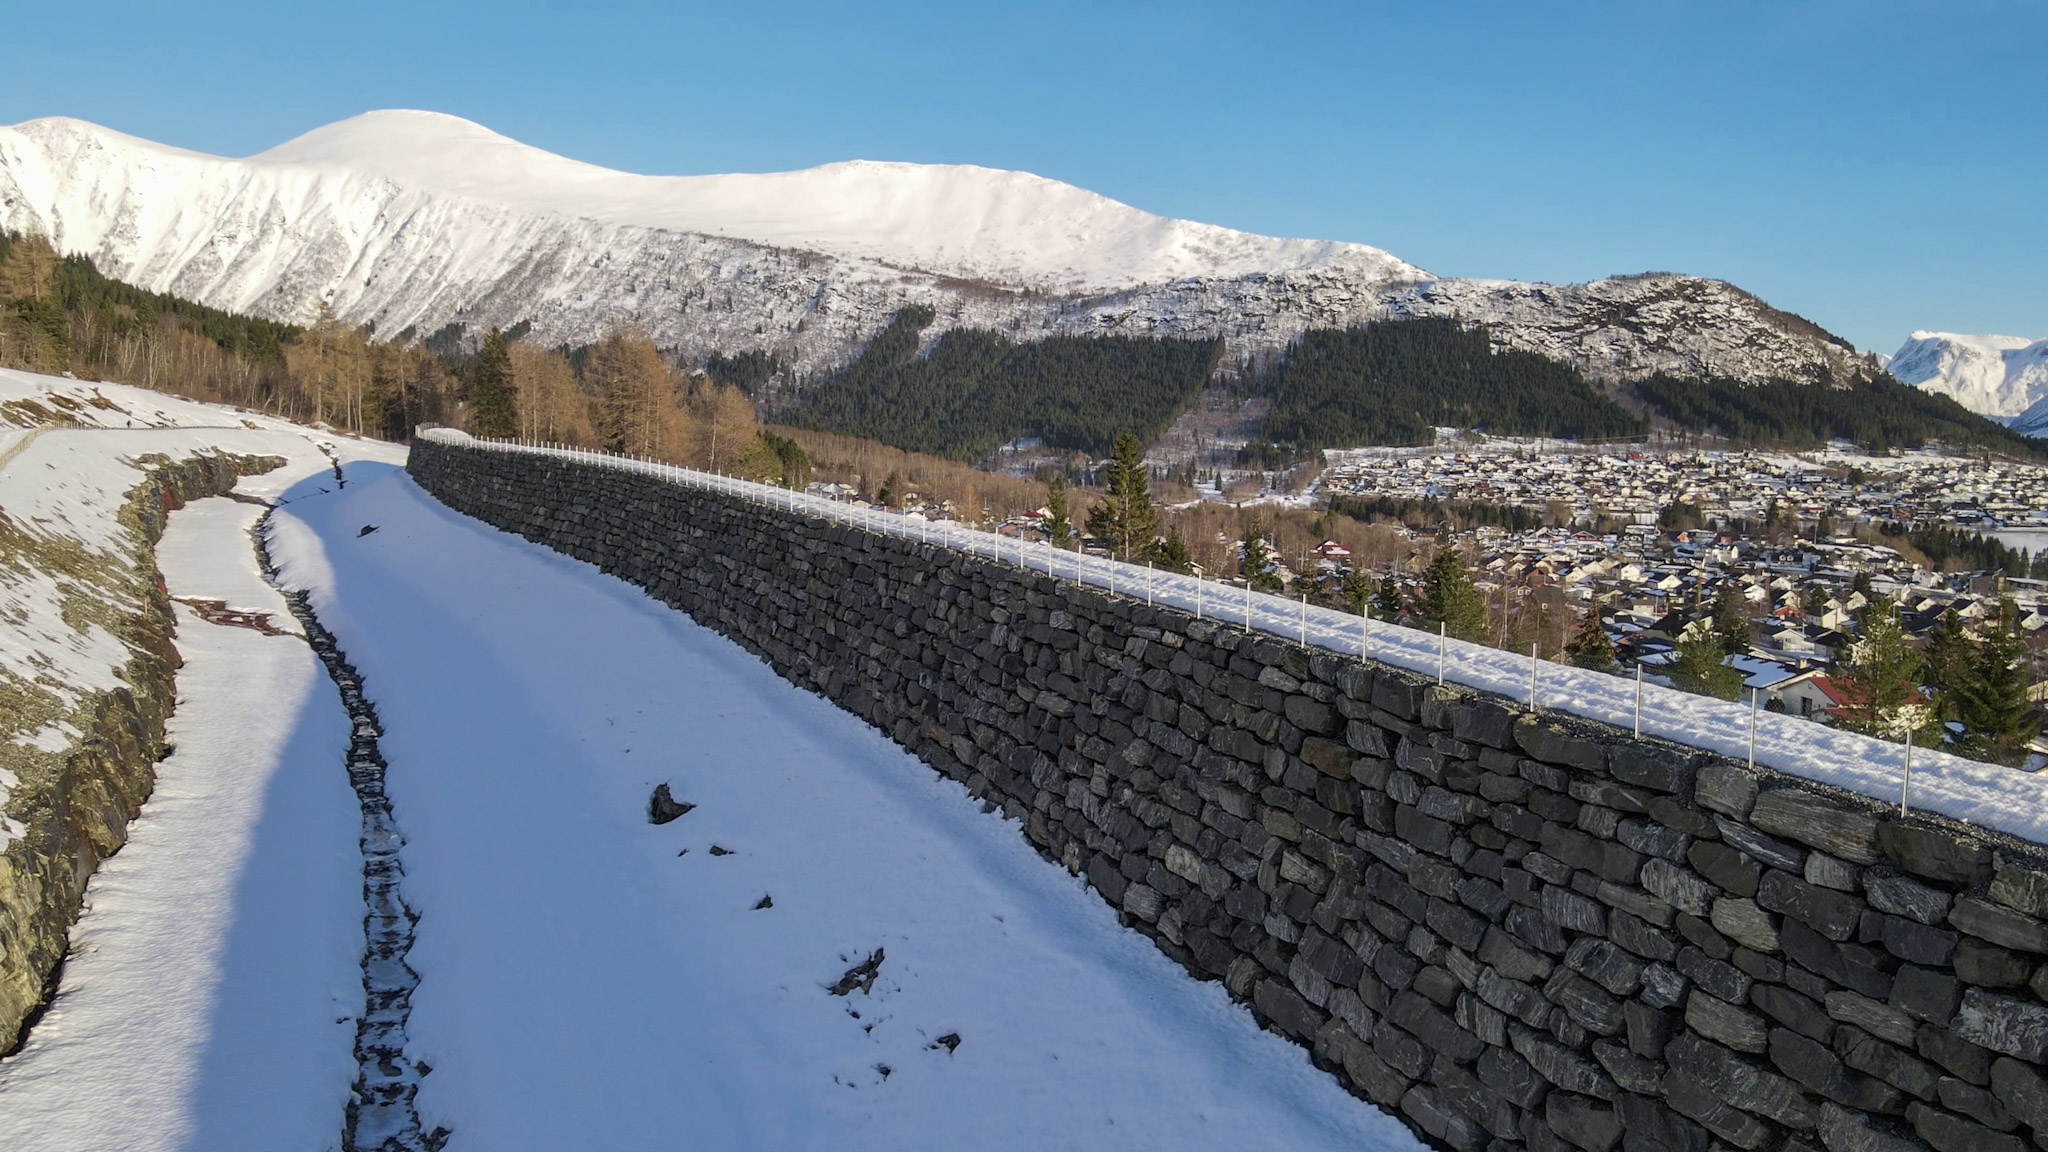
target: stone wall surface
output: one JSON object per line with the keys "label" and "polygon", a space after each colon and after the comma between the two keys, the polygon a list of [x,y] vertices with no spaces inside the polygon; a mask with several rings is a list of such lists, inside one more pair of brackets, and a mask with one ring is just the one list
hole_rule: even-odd
{"label": "stone wall surface", "polygon": [[988,561],[598,464],[416,440],[408,470],[448,506],[600,567],[736,641],[795,683],[826,695],[1014,819],[1043,854],[1081,877],[1192,974],[1221,981],[1266,1027],[1296,1040],[1357,1095],[1393,1111],[1440,1148],[1495,1149],[2017,1152],[2048,1137],[2048,857],[2039,848],[1936,819],[1901,817],[1865,799],[1619,730],[1528,711],[1504,700]]}

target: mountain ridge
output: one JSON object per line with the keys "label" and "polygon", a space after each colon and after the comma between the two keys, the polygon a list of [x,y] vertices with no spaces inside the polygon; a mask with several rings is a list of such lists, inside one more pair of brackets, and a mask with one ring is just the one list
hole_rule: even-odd
{"label": "mountain ridge", "polygon": [[656,177],[617,172],[531,148],[456,116],[386,111],[339,121],[242,160],[204,155],[59,117],[0,128],[0,227],[39,232],[125,281],[231,310],[303,324],[325,309],[384,334],[529,324],[547,342],[587,343],[615,323],[634,323],[685,356],[763,350],[806,374],[842,365],[903,306],[934,308],[933,339],[952,327],[982,327],[1014,339],[1109,334],[1226,339],[1230,359],[1268,357],[1306,330],[1416,314],[1485,323],[1496,344],[1562,359],[1598,378],[1633,378],[1661,372],[1755,380],[1841,375],[1863,359],[1849,344],[1724,282],[1663,273],[1569,285],[1441,278],[1369,245],[1267,237],[1160,216],[1033,174],[982,168],[854,160],[791,173]]}
{"label": "mountain ridge", "polygon": [[1900,382],[1951,397],[1972,411],[2019,426],[2023,423],[2038,429],[2048,425],[2048,408],[2041,407],[2048,398],[2048,339],[1914,330],[1887,364]]}

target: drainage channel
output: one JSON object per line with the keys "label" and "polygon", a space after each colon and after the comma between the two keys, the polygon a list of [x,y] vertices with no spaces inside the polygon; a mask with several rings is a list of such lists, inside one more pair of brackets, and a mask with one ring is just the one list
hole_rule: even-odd
{"label": "drainage channel", "polygon": [[279,591],[339,691],[353,730],[344,765],[361,806],[366,946],[362,963],[365,1009],[358,1023],[355,1050],[359,1071],[344,1115],[343,1152],[439,1152],[451,1134],[444,1127],[423,1133],[414,1100],[421,1080],[430,1070],[426,1064],[413,1061],[405,1052],[410,1002],[419,977],[406,963],[418,916],[401,898],[403,842],[384,786],[386,764],[378,745],[381,729],[374,705],[363,692],[363,679],[312,610],[307,592],[285,588],[267,550],[268,512],[253,532],[256,554],[266,580]]}

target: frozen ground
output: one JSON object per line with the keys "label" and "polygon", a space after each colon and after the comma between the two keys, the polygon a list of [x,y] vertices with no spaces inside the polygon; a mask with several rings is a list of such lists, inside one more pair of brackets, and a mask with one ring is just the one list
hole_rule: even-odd
{"label": "frozen ground", "polygon": [[[411,1054],[433,1066],[418,1097],[424,1125],[452,1128],[451,1149],[712,1148],[1417,1148],[1404,1127],[1343,1093],[1293,1044],[1259,1030],[1216,984],[1194,982],[1080,884],[1032,853],[1017,829],[836,706],[792,686],[732,644],[594,570],[445,510],[393,468],[359,464],[345,493],[289,504],[273,518],[273,555],[349,651],[382,715],[389,790],[406,837],[407,900],[422,912],[410,963],[423,974],[410,1019]],[[647,823],[648,796],[662,782],[696,808],[663,827]],[[832,986],[879,951],[872,987],[834,996]]]}

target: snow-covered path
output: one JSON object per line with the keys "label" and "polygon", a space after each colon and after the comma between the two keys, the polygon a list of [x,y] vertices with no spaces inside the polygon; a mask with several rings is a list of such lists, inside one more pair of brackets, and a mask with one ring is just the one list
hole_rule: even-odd
{"label": "snow-covered path", "polygon": [[[177,643],[185,660],[167,736],[176,750],[159,765],[158,781],[128,844],[94,875],[58,996],[20,1053],[0,1066],[0,1147],[13,1152],[75,1152],[80,1149],[324,1149],[334,1144],[356,1066],[350,1048],[361,1003],[362,896],[356,803],[339,766],[349,730],[329,680],[299,636],[212,622],[181,602]],[[259,576],[248,532],[263,508],[213,497],[174,513],[156,554],[171,595],[266,614],[277,629],[295,629],[283,601]]]}
{"label": "snow-covered path", "polygon": [[[379,705],[390,795],[406,832],[406,898],[422,913],[410,962],[422,975],[409,1026],[412,1055],[432,1066],[418,1097],[424,1123],[452,1128],[451,1150],[706,1148],[1416,1148],[1403,1126],[1345,1094],[1293,1044],[1259,1030],[1217,985],[1194,982],[1080,884],[1040,859],[1010,825],[854,718],[790,685],[734,645],[597,571],[445,510],[389,465],[354,464],[346,491],[283,506],[272,519],[272,553],[288,585],[306,587]],[[695,809],[661,827],[647,822],[649,791],[663,781]],[[879,949],[883,957],[871,988],[834,996],[828,988]]]}

